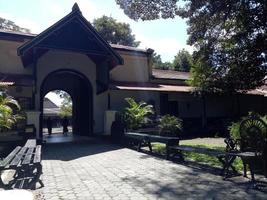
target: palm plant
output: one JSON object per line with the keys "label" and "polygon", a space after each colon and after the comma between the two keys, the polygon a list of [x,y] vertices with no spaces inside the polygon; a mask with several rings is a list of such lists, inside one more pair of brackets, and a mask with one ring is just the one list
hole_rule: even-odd
{"label": "palm plant", "polygon": [[144,122],[146,116],[154,113],[152,105],[148,105],[145,101],[137,102],[132,98],[125,98],[126,102],[128,103],[128,107],[125,108],[122,114],[123,122],[124,120],[127,129],[130,129],[135,130],[141,127]]}
{"label": "palm plant", "polygon": [[20,117],[20,115],[16,114],[17,113],[15,112],[20,110],[20,106],[16,100],[13,97],[9,96],[4,92],[0,92],[0,130],[9,129],[11,128],[13,124],[15,124]]}

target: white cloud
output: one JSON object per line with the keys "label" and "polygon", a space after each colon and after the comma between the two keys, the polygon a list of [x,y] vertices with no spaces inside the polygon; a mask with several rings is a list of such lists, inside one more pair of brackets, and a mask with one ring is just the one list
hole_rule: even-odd
{"label": "white cloud", "polygon": [[180,43],[177,38],[147,38],[140,34],[136,35],[137,40],[141,41],[140,47],[143,48],[150,48],[154,49],[157,54],[161,55],[163,61],[172,61],[179,50],[185,49],[191,53],[193,52],[193,47],[185,44]]}
{"label": "white cloud", "polygon": [[4,18],[12,21],[17,25],[23,28],[26,28],[30,29],[32,33],[38,33],[42,31],[41,27],[36,23],[32,20],[25,18],[17,18],[12,15],[8,13],[6,13],[0,12],[0,16]]}

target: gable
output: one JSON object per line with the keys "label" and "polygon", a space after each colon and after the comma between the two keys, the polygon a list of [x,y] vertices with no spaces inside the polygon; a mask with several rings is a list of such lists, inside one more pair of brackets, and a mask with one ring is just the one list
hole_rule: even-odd
{"label": "gable", "polygon": [[18,48],[18,54],[21,58],[25,67],[34,62],[34,60],[38,59],[45,53],[49,50],[53,49],[70,51],[77,52],[85,54],[89,56],[94,60],[103,60],[103,57],[106,57],[111,66],[111,68],[119,64],[123,64],[123,60],[119,54],[115,51],[112,48],[97,32],[89,22],[83,17],[81,12],[79,9],[77,4],[74,4],[72,12],[56,23],[44,31],[28,42],[24,44]]}

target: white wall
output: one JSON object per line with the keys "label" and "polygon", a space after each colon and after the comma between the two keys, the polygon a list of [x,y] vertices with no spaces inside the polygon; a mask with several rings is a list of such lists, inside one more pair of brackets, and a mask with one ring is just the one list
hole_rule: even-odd
{"label": "white wall", "polygon": [[45,54],[38,60],[37,67],[37,89],[38,93],[36,95],[36,109],[40,108],[40,93],[39,93],[41,85],[43,81],[49,73],[61,69],[70,69],[75,70],[83,74],[87,77],[91,84],[93,89],[93,109],[94,123],[95,121],[94,128],[94,133],[98,133],[103,132],[103,126],[104,112],[107,108],[107,93],[103,93],[99,95],[96,95],[96,67],[95,63],[85,55],[77,53],[73,53],[61,51],[50,51]]}

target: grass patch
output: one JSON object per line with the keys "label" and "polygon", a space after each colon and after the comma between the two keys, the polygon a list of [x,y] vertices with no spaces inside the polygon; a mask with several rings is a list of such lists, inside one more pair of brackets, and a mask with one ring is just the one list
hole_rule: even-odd
{"label": "grass patch", "polygon": [[[216,157],[203,154],[196,153],[192,152],[183,152],[185,159],[192,161],[198,162],[202,164],[208,165],[214,167],[222,167],[222,164]],[[153,143],[152,146],[153,150],[160,154],[165,154],[166,152],[165,144],[157,143]],[[189,145],[187,144],[189,146],[197,147],[201,147],[219,150],[224,150],[225,148],[226,147],[210,145],[206,144],[193,144],[193,143]],[[243,169],[243,165],[241,160],[242,159],[239,158],[235,159],[234,164],[233,164],[238,171],[240,171]]]}

